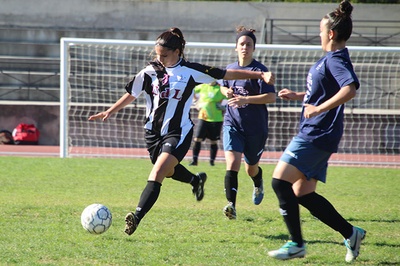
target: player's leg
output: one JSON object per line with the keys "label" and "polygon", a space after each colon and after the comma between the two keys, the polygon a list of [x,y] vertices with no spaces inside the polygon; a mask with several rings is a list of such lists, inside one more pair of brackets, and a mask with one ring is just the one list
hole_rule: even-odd
{"label": "player's leg", "polygon": [[227,126],[223,126],[223,139],[224,149],[226,164],[226,171],[225,175],[224,180],[225,193],[228,204],[224,207],[223,211],[225,215],[230,219],[236,219],[236,201],[238,189],[238,173],[240,169],[242,153],[244,145],[244,138],[235,128]]}
{"label": "player's leg", "polygon": [[218,141],[220,138],[220,134],[222,126],[222,122],[208,122],[207,137],[209,140],[210,138],[210,160],[209,162],[211,166],[214,166],[214,162],[216,158],[218,150]]}
{"label": "player's leg", "polygon": [[253,182],[253,187],[252,200],[255,205],[259,205],[262,201],[264,196],[263,179],[263,175],[262,169],[258,164],[250,165],[245,162],[246,173],[249,175]]}
{"label": "player's leg", "polygon": [[193,146],[192,151],[192,160],[189,164],[189,166],[197,166],[198,164],[198,160],[199,154],[201,150],[201,144],[202,140],[198,138],[194,138]]}
{"label": "player's leg", "polygon": [[[301,172],[294,166],[282,161],[279,161],[274,171],[271,185],[278,199],[280,211],[289,232],[291,243],[289,249],[285,250],[287,247],[282,247],[281,249],[269,252],[269,255],[275,258],[282,259],[286,259],[294,257],[300,257],[305,255],[304,242],[301,230],[299,206],[297,199],[292,187],[293,183],[300,179],[305,178],[302,172]],[[297,250],[295,255],[291,255],[292,250]],[[297,251],[302,251],[298,253]]]}
{"label": "player's leg", "polygon": [[[207,177],[204,173],[195,175],[186,170],[179,162],[183,159],[190,146],[193,130],[190,129],[186,131],[182,130],[179,134],[173,132],[169,135],[162,137],[151,132],[146,132],[146,142],[151,159],[154,165],[149,175],[147,184],[141,195],[139,202],[135,211],[135,213],[128,213],[125,219],[126,223],[125,232],[129,235],[133,234],[141,220],[152,207],[157,200],[160,193],[161,185],[165,177],[172,177],[186,183],[192,183],[193,187],[197,187],[195,193],[201,194],[201,200],[204,195],[204,184]],[[200,189],[202,193],[198,193]],[[200,197],[196,194],[196,198]]]}
{"label": "player's leg", "polygon": [[262,170],[259,166],[259,162],[263,153],[265,145],[267,138],[267,133],[259,133],[261,134],[251,136],[247,136],[245,142],[246,140],[244,151],[244,155],[245,167],[247,175],[252,179],[254,185],[253,187],[252,200],[255,205],[259,205],[262,202],[264,195],[263,183]]}
{"label": "player's leg", "polygon": [[128,213],[125,219],[126,225],[125,229],[125,233],[129,235],[133,234],[137,228],[140,222],[143,218],[156,202],[159,196],[162,183],[166,175],[171,175],[174,171],[175,166],[178,164],[178,160],[172,155],[168,153],[163,152],[158,156],[156,161],[150,173],[147,184],[142,193],[138,204],[136,208],[135,213]]}
{"label": "player's leg", "polygon": [[196,133],[194,139],[192,151],[192,160],[189,164],[190,166],[194,166],[198,165],[198,159],[201,149],[201,142],[204,141],[204,140],[206,136],[206,121],[202,120],[203,119],[198,119],[198,122],[196,126]]}
{"label": "player's leg", "polygon": [[321,150],[312,144],[295,136],[282,155],[273,173],[272,186],[277,196],[279,202],[280,210],[289,231],[291,242],[277,250],[269,252],[269,255],[278,259],[289,259],[297,257],[303,257],[305,254],[305,247],[301,232],[298,201],[298,197],[314,192],[316,188],[317,181],[325,182],[327,162],[331,153]]}
{"label": "player's leg", "polygon": [[[361,228],[354,226],[347,221],[342,217],[331,203],[325,198],[317,193],[313,190],[304,191],[304,188],[303,191],[298,198],[299,203],[310,211],[311,214],[330,227],[341,234],[344,238],[344,242],[347,248],[347,252],[345,260],[348,262],[354,261],[358,256],[361,242],[365,237],[366,231]],[[308,181],[304,181],[301,183],[310,182]],[[298,184],[300,186],[305,187],[304,185]]]}
{"label": "player's leg", "polygon": [[201,201],[203,199],[204,195],[204,186],[207,179],[207,177],[206,173],[202,172],[195,174],[191,172],[181,164],[178,164],[174,170],[174,174],[170,177],[173,179],[182,182],[187,183],[192,185],[192,192],[195,196],[197,201]]}
{"label": "player's leg", "polygon": [[215,161],[218,151],[218,141],[214,140],[211,140],[210,143],[210,158],[209,162],[210,166],[214,166],[215,165]]}
{"label": "player's leg", "polygon": [[290,237],[288,242],[279,249],[268,252],[268,255],[274,258],[284,260],[299,257],[304,257],[306,252],[301,230],[299,206],[297,198],[293,189],[293,184],[299,180],[305,178],[304,174],[301,170],[304,164],[307,164],[307,153],[305,156],[302,152],[307,149],[306,144],[300,139],[294,138],[290,143],[282,155],[274,170],[271,185],[277,197],[279,205],[280,213],[283,217],[285,223],[289,232]]}
{"label": "player's leg", "polygon": [[[207,179],[206,173],[202,172],[195,174],[191,172],[180,163],[178,163],[174,168],[172,173],[166,176],[170,177],[175,180],[182,182],[187,183],[192,185],[192,191],[195,196],[197,201],[201,201],[204,196],[204,186]],[[179,162],[183,160],[186,154],[190,147],[193,130],[190,130],[185,136],[184,132],[180,132],[180,134],[171,134],[171,136],[165,137],[165,143],[169,143],[169,145],[163,145],[163,151],[169,152],[176,157]]]}
{"label": "player's leg", "polygon": [[224,186],[225,194],[228,204],[223,208],[223,212],[226,217],[230,219],[236,219],[236,202],[238,190],[238,173],[240,169],[241,159],[242,154],[240,152],[232,151],[225,151],[226,169],[224,180]]}

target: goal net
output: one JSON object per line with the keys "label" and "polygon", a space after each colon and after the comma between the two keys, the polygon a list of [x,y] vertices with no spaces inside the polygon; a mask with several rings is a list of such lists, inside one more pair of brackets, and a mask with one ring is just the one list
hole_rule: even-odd
{"label": "goal net", "polygon": [[[106,121],[87,121],[90,115],[106,110],[125,93],[125,84],[151,60],[154,42],[69,38],[61,38],[61,66],[60,157],[82,156],[89,157],[148,157],[144,140],[145,102],[142,96]],[[400,47],[349,47],[350,55],[361,84],[356,97],[345,105],[345,129],[338,153],[332,156],[329,163],[348,165],[400,166]],[[286,87],[296,91],[304,91],[308,70],[324,53],[319,46],[275,45],[260,45],[256,47],[254,56],[276,74],[276,82],[275,86],[277,91]],[[270,133],[262,160],[266,162],[277,162],[281,153],[296,133],[301,109],[301,102],[277,100],[275,104],[267,105],[270,113],[269,122]],[[237,60],[234,44],[208,43],[193,43],[186,44],[185,55],[188,61],[197,62],[223,68],[228,64]],[[208,157],[208,143],[204,142],[200,156]],[[197,111],[193,107],[191,116],[195,124],[197,123]],[[216,159],[223,160],[222,151]],[[220,151],[223,143],[219,143]]]}

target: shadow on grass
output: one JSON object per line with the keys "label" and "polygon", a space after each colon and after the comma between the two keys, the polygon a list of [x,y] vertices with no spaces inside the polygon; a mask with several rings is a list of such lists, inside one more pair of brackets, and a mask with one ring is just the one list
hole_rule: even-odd
{"label": "shadow on grass", "polygon": [[[260,235],[260,237],[262,237],[266,239],[273,240],[278,240],[287,241],[288,239],[288,235],[286,234],[279,234],[277,235]],[[330,244],[339,245],[343,245],[343,243],[335,241],[316,240],[309,240],[311,241],[306,241],[307,244]]]}
{"label": "shadow on grass", "polygon": [[377,242],[379,243],[375,243],[374,245],[379,247],[383,247],[396,248],[400,248],[400,244],[392,244],[381,242]]}

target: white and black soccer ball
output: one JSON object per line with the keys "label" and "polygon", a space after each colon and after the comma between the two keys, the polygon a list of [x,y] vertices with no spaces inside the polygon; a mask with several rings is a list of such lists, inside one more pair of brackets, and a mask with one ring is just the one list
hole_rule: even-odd
{"label": "white and black soccer ball", "polygon": [[92,204],[86,207],[83,211],[81,215],[81,223],[84,229],[93,234],[102,234],[108,230],[112,223],[112,215],[109,209],[105,206],[101,204]]}

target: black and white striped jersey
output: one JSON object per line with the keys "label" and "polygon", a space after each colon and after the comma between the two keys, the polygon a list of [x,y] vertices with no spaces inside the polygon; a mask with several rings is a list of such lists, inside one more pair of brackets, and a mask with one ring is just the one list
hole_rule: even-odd
{"label": "black and white striped jersey", "polygon": [[202,83],[210,83],[217,79],[221,79],[225,76],[226,70],[212,67],[201,64],[188,62],[182,59],[174,66],[165,68],[157,61],[152,62],[146,67],[138,73],[126,87],[127,92],[136,98],[145,92],[146,104],[146,122],[144,128],[150,130],[163,136],[172,131],[184,131],[188,132],[193,126],[190,116],[190,108],[192,104],[195,86]]}

